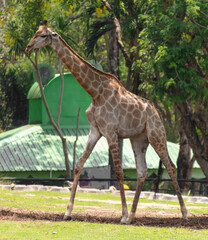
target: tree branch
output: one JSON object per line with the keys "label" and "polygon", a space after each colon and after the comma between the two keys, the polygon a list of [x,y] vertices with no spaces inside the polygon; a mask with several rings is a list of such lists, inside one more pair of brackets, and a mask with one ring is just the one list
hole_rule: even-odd
{"label": "tree branch", "polygon": [[83,16],[83,13],[82,13],[75,15],[71,15],[70,18],[71,23],[72,22],[77,19]]}
{"label": "tree branch", "polygon": [[59,128],[60,128],[60,121],[59,123],[60,119],[61,109],[62,103],[62,99],[64,87],[64,66],[62,70],[62,62],[60,58],[59,60],[59,71],[61,79],[61,86],[59,98],[58,109],[57,117],[56,121]]}
{"label": "tree branch", "polygon": [[[72,22],[77,19],[83,16],[83,13],[80,13],[76,15],[70,15],[70,21]],[[81,4],[78,10],[82,8],[88,0],[86,0],[82,3]]]}
{"label": "tree branch", "polygon": [[38,67],[38,63],[39,49],[36,49],[35,52],[35,63],[29,58],[32,63],[34,66],[36,70],[37,74],[38,83],[40,88],[41,96],[45,107],[49,118],[51,123],[59,136],[61,138],[62,142],[64,155],[65,159],[65,163],[67,176],[69,178],[71,177],[71,173],[68,156],[67,149],[66,140],[63,136],[62,132],[60,128],[54,121],[50,112],[49,107],[46,100],[45,96],[41,79],[40,72]]}
{"label": "tree branch", "polygon": [[77,116],[76,131],[76,138],[74,142],[74,146],[73,157],[73,178],[75,175],[75,171],[76,157],[76,147],[78,139],[78,134],[79,124],[79,120],[80,112],[81,108],[79,107]]}

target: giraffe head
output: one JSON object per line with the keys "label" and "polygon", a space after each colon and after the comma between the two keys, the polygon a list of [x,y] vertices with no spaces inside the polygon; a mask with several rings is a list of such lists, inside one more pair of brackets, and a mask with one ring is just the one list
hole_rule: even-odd
{"label": "giraffe head", "polygon": [[44,23],[42,22],[41,21],[38,29],[31,40],[30,41],[25,50],[26,53],[30,52],[34,49],[38,49],[48,45],[51,45],[53,40],[58,38],[59,37],[57,33],[48,28],[47,27],[47,22],[45,19]]}

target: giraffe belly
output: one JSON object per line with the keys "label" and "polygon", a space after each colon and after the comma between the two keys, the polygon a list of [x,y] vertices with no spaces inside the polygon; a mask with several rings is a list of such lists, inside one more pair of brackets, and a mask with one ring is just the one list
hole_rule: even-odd
{"label": "giraffe belly", "polygon": [[145,115],[142,115],[130,114],[127,112],[125,113],[120,115],[118,127],[118,131],[119,137],[123,138],[128,137],[126,138],[131,137],[139,135],[144,131],[146,124],[146,119]]}
{"label": "giraffe belly", "polygon": [[125,112],[119,111],[118,108],[115,115],[115,113],[103,111],[103,108],[97,108],[94,112],[94,118],[97,126],[101,134],[106,137],[107,136],[112,133],[117,133],[120,138],[127,138],[139,135],[140,134],[144,131],[146,124],[145,117],[138,117],[132,116],[128,117],[128,115],[125,110]]}
{"label": "giraffe belly", "polygon": [[138,126],[134,126],[130,124],[132,123],[122,124],[120,124],[118,130],[118,136],[121,138],[126,138],[133,137],[139,135],[143,132],[145,128],[145,124],[139,124],[139,121],[137,125]]}

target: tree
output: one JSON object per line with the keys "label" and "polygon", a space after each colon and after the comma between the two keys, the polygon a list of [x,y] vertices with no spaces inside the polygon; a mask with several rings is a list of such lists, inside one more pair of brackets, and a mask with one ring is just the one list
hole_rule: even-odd
{"label": "tree", "polygon": [[[127,79],[125,83],[126,88],[130,90],[136,94],[138,94],[139,90],[140,78],[140,69],[138,66],[138,62],[139,50],[137,42],[138,36],[142,28],[142,23],[138,17],[144,9],[143,8],[143,2],[133,1],[120,1],[120,4],[115,4],[114,1],[109,1],[102,0],[103,3],[107,13],[101,18],[94,20],[89,26],[89,33],[86,43],[87,48],[89,53],[93,53],[95,47],[100,37],[113,29],[115,30],[118,45],[124,57],[126,66],[128,69],[127,71],[128,73],[126,77]],[[128,50],[122,41],[124,40],[128,47]],[[93,11],[91,11],[91,15],[89,17],[93,16]],[[119,19],[116,17],[119,16]]]}
{"label": "tree", "polygon": [[206,177],[208,177],[208,127],[207,123],[208,109],[208,76],[207,72],[208,62],[208,52],[207,39],[208,31],[207,27],[208,21],[207,15],[208,11],[207,3],[203,1],[196,1],[161,1],[158,3],[151,1],[145,23],[147,25],[140,35],[140,47],[142,47],[144,64],[142,66],[142,70],[151,69],[149,73],[147,71],[142,80],[145,83],[151,83],[150,90],[162,101],[166,101],[173,106],[176,106],[180,113],[181,123],[188,139],[189,144],[193,150],[195,158],[201,167]]}
{"label": "tree", "polygon": [[[130,59],[129,70],[127,85],[129,88],[129,82],[133,83],[131,88],[135,94],[140,92],[155,101],[165,102],[168,108],[173,107],[176,111],[180,113],[180,122],[185,130],[189,145],[193,148],[194,154],[207,177],[207,152],[208,146],[206,117],[207,119],[207,99],[208,95],[207,84],[207,28],[207,4],[201,1],[192,1],[139,1],[120,1],[122,7],[116,10],[120,12],[120,23],[122,27],[123,39],[128,46]],[[91,26],[94,32],[99,32],[98,38],[109,29],[103,25],[95,25],[94,22]],[[111,14],[106,22],[109,27],[112,21],[116,28],[115,17],[116,7],[111,10],[107,7]],[[179,164],[184,169],[187,166]],[[190,168],[193,164],[189,160]],[[96,38],[93,39],[95,44]],[[107,2],[103,0],[104,4]],[[181,151],[183,149],[181,144]],[[131,75],[131,81],[129,80]]]}
{"label": "tree", "polygon": [[[180,128],[179,132],[180,136],[180,148],[179,155],[177,161],[177,177],[180,179],[191,179],[193,166],[195,158],[191,158],[191,149],[188,143],[188,140],[182,125],[178,128]],[[190,187],[190,183],[188,182],[179,182],[179,185],[181,189],[187,193]]]}

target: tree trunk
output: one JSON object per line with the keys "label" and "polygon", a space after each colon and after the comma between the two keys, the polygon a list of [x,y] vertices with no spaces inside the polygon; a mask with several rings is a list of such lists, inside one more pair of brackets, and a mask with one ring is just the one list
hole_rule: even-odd
{"label": "tree trunk", "polygon": [[[207,139],[208,135],[207,118],[205,117],[207,114],[207,109],[204,109],[198,117],[196,105],[195,106],[195,111],[194,113],[194,108],[191,103],[184,102],[182,103],[178,103],[177,106],[181,114],[181,118],[182,118],[181,124],[184,130],[188,140],[188,142],[193,151],[194,155],[194,156],[196,160],[200,166],[207,179],[208,177],[208,143]],[[204,113],[204,115],[202,116],[200,115]],[[201,127],[203,126],[204,128]]]}
{"label": "tree trunk", "polygon": [[[109,32],[109,52],[108,56],[109,68],[110,73],[113,74],[119,79],[119,47],[117,41],[117,37],[115,29]],[[116,178],[115,173],[113,161],[112,156],[110,150],[109,153],[109,157],[110,175],[111,178]],[[119,147],[121,162],[122,160],[122,149],[123,143],[122,139],[119,139]],[[117,182],[111,181],[110,184],[111,185],[116,186],[114,187],[118,188],[118,186]]]}
{"label": "tree trunk", "polygon": [[[180,146],[179,155],[177,161],[177,175],[178,179],[191,179],[192,175],[192,171],[193,167],[194,159],[191,159],[191,149],[188,143],[188,140],[185,133],[184,129],[181,126],[179,131],[180,139]],[[190,185],[190,183],[184,182],[179,182],[179,186],[180,186],[182,192],[188,192]]]}
{"label": "tree trunk", "polygon": [[117,42],[116,33],[114,29],[109,32],[109,56],[108,54],[109,69],[110,73],[114,75],[119,79],[120,79],[119,68],[119,48]]}
{"label": "tree trunk", "polygon": [[139,85],[141,84],[140,77],[140,72],[138,71],[136,72],[134,72],[133,81],[133,85],[132,92],[137,95],[139,94]]}

